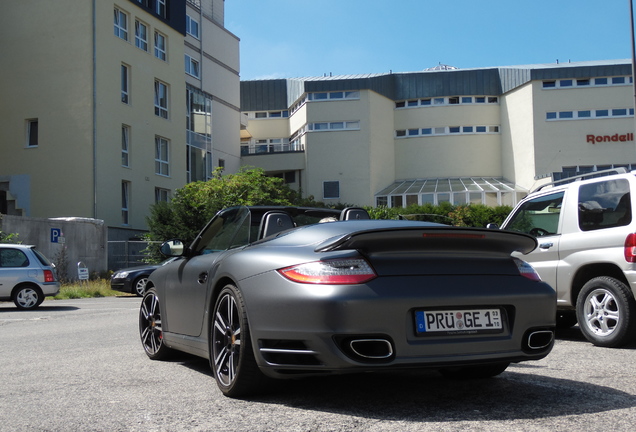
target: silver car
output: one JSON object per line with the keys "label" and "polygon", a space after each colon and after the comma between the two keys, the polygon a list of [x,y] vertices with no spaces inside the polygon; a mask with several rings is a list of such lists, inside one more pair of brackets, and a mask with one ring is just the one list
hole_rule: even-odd
{"label": "silver car", "polygon": [[369,220],[365,209],[331,210],[327,209],[259,207],[234,207],[219,212],[189,246],[176,239],[162,245],[164,254],[181,258],[151,273],[138,318],[142,345],[150,359],[163,359],[176,350],[208,358],[219,388],[228,397],[242,396],[261,390],[267,378],[286,378],[329,373],[345,373],[426,367],[438,369],[445,375],[455,377],[491,377],[504,371],[510,362],[542,359],[553,347],[556,309],[555,290],[541,281],[531,266],[510,254],[514,251],[527,253],[536,247],[536,239],[524,234],[482,229],[455,228],[432,223],[392,220]]}
{"label": "silver car", "polygon": [[593,172],[544,185],[531,193],[517,205],[502,225],[503,229],[528,233],[538,238],[538,248],[523,258],[533,265],[544,280],[557,290],[558,326],[569,327],[578,323],[583,335],[596,346],[617,347],[633,341],[636,336],[636,223],[633,209],[635,202],[636,176],[621,169]]}
{"label": "silver car", "polygon": [[6,301],[11,299],[19,309],[32,309],[38,307],[43,301],[46,296],[53,296],[59,294],[60,284],[56,277],[53,265],[44,255],[33,246],[10,244],[0,244],[0,300]]}

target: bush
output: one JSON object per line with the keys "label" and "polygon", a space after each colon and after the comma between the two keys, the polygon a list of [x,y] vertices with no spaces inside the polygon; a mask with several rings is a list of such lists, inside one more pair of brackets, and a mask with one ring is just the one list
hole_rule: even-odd
{"label": "bush", "polygon": [[[227,207],[242,205],[293,205],[300,201],[299,194],[287,186],[282,178],[266,176],[264,170],[257,168],[244,167],[236,174],[223,175],[219,169],[215,171],[211,180],[204,182],[196,182],[190,183],[177,190],[171,202],[161,202],[151,206],[150,215],[147,219],[149,233],[143,237],[148,241],[162,242],[169,239],[178,238],[188,243],[192,241],[209,220],[219,211]],[[148,257],[147,262],[160,262],[162,257],[158,250],[158,244],[152,244],[144,251]]]}
{"label": "bush", "polygon": [[485,227],[490,223],[501,225],[507,216],[512,211],[512,207],[508,206],[491,207],[481,204],[460,205],[455,206],[447,202],[438,205],[434,205],[429,203],[422,205],[411,205],[406,208],[370,207],[366,208],[372,219],[397,219],[402,218],[412,220],[418,220],[442,223],[456,226],[477,227]]}

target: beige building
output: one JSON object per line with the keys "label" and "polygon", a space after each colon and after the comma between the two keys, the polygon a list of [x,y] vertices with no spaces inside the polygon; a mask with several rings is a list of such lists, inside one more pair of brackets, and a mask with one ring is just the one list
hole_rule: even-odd
{"label": "beige building", "polygon": [[81,217],[103,219],[109,228],[109,239],[127,238],[144,229],[150,206],[159,200],[168,200],[176,189],[190,181],[207,179],[213,169],[220,165],[231,172],[238,170],[240,163],[238,147],[240,124],[238,39],[224,28],[224,0],[44,0],[14,2],[0,14],[0,57],[4,66],[0,88],[0,212],[31,217]]}
{"label": "beige building", "polygon": [[283,176],[289,184],[324,202],[364,205],[406,206],[412,204],[451,202],[455,204],[482,203],[489,205],[513,204],[529,190],[551,179],[558,180],[578,173],[620,166],[636,168],[636,147],[634,141],[634,105],[630,61],[614,61],[535,65],[462,70],[440,66],[423,72],[255,81],[241,81],[241,109],[250,121],[242,133],[241,150],[243,164],[262,167],[271,174]]}

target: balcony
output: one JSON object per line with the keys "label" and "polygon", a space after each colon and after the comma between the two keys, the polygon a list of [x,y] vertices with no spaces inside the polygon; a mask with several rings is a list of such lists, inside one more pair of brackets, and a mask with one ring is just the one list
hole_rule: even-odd
{"label": "balcony", "polygon": [[258,143],[256,144],[241,145],[241,156],[257,155],[274,154],[279,153],[304,152],[304,144],[296,143],[270,143],[264,144]]}

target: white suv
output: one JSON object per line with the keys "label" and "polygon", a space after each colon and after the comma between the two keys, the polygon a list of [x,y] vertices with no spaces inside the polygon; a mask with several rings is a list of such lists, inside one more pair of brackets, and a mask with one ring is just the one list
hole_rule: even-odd
{"label": "white suv", "polygon": [[535,250],[524,257],[538,272],[544,281],[557,290],[558,325],[562,327],[572,326],[578,321],[581,331],[588,340],[597,346],[614,347],[623,345],[636,338],[636,219],[632,217],[634,201],[631,196],[636,190],[636,172],[628,173],[622,168],[609,171],[596,172],[545,185],[530,194],[519,203],[503,223],[502,229],[524,232],[536,236],[539,244]]}
{"label": "white suv", "polygon": [[45,296],[54,296],[60,292],[60,283],[56,277],[53,265],[46,257],[33,246],[10,244],[0,244],[0,300],[12,300],[19,309],[32,309],[38,307],[43,301]]}

